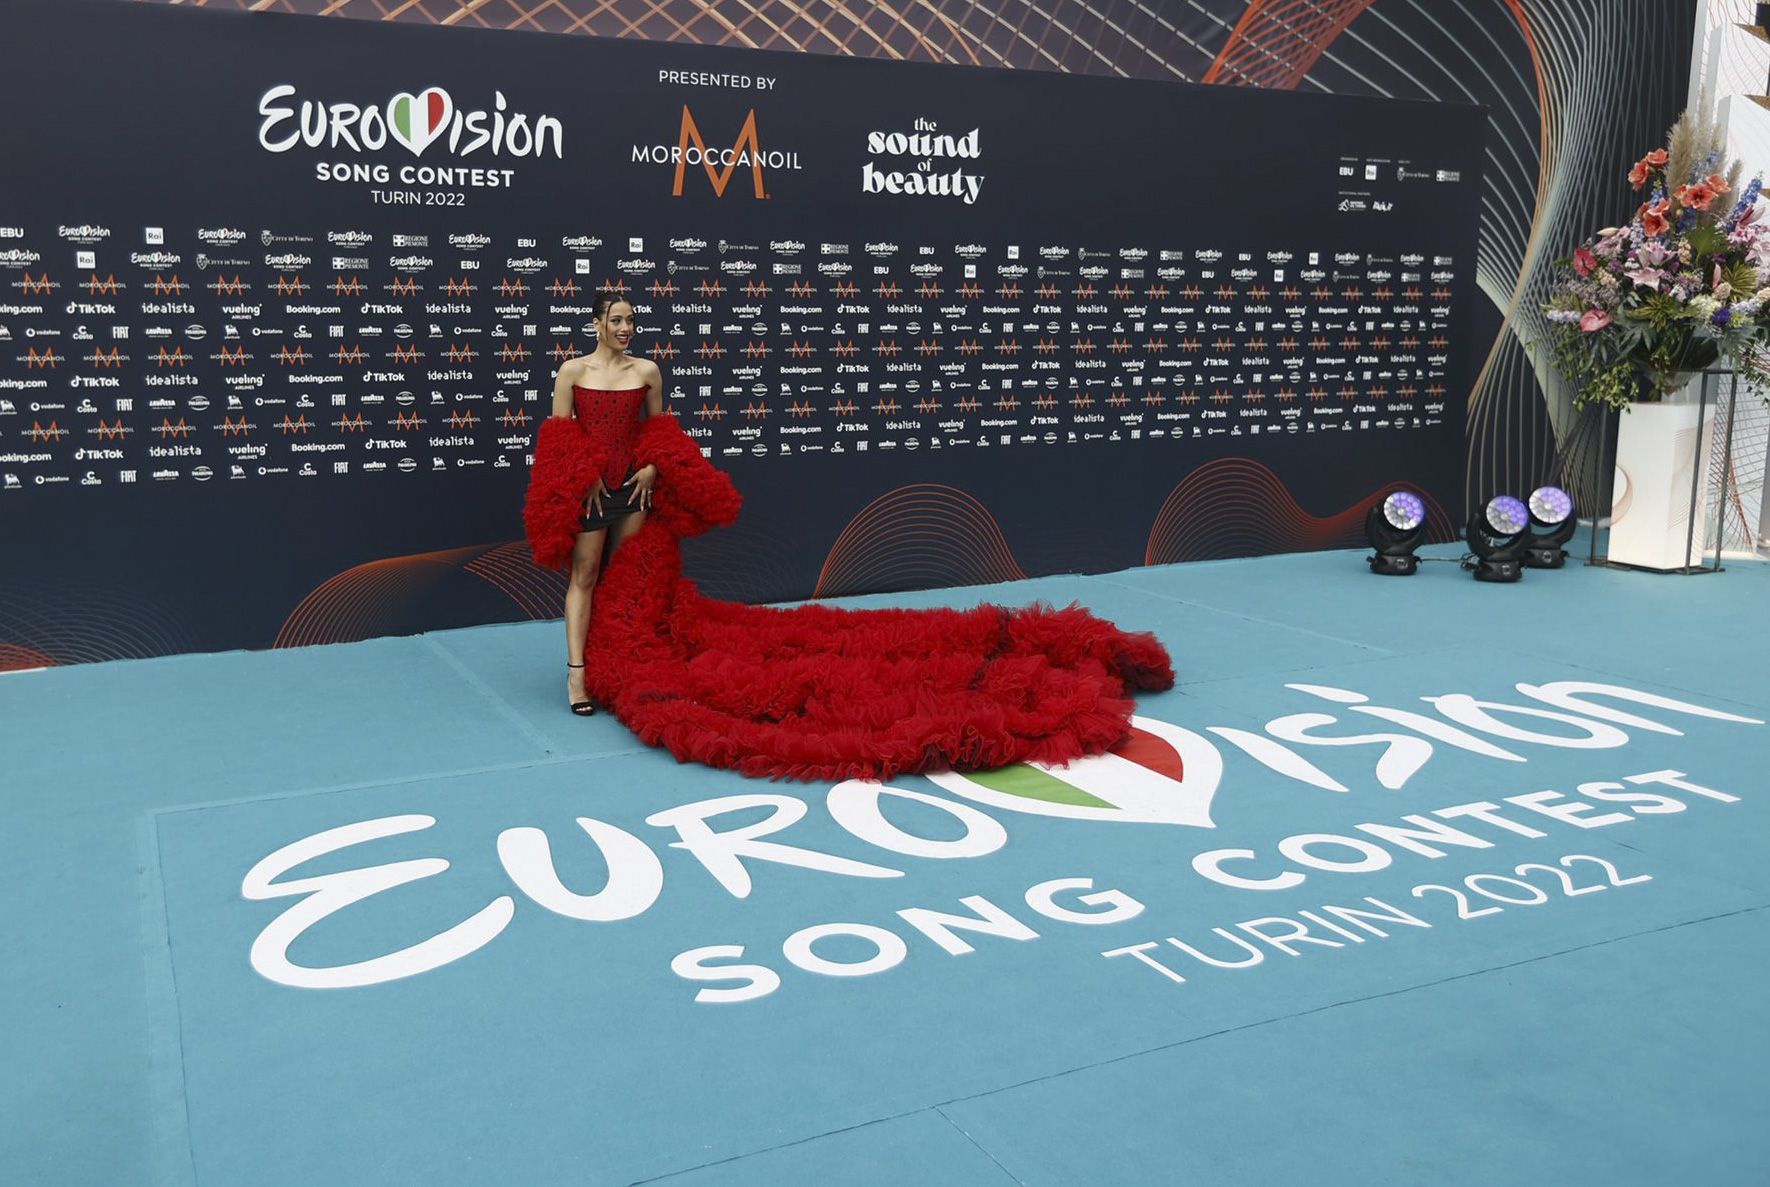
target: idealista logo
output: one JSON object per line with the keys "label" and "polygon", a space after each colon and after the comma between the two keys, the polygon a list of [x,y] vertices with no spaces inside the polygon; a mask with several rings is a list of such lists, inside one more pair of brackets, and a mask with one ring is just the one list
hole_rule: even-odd
{"label": "idealista logo", "polygon": [[939,132],[936,121],[917,117],[910,133],[875,131],[868,133],[867,148],[872,155],[893,157],[892,165],[904,158],[915,158],[911,170],[879,169],[872,160],[863,164],[862,192],[870,194],[885,192],[895,194],[958,197],[967,205],[974,203],[980,194],[985,175],[956,168],[947,171],[946,162],[976,161],[980,156],[980,129],[974,128],[960,137]]}
{"label": "idealista logo", "polygon": [[259,99],[258,110],[263,119],[258,133],[261,146],[269,152],[282,153],[302,144],[309,148],[360,152],[384,149],[390,140],[419,157],[434,144],[443,143],[449,154],[464,157],[486,150],[493,156],[540,157],[549,152],[562,160],[563,126],[559,119],[545,114],[532,119],[525,113],[508,111],[508,101],[501,90],[494,91],[492,111],[459,109],[447,91],[433,86],[415,94],[402,91],[378,105],[301,99],[297,107],[290,104],[298,89],[287,83],[274,86]]}
{"label": "idealista logo", "polygon": [[802,169],[798,152],[765,148],[761,145],[755,108],[749,109],[731,148],[710,148],[690,107],[683,105],[677,144],[632,145],[630,158],[634,164],[674,165],[673,196],[683,196],[689,169],[696,165],[704,169],[715,196],[724,197],[734,175],[740,168],[749,171],[753,196],[761,201],[769,198],[764,171]]}

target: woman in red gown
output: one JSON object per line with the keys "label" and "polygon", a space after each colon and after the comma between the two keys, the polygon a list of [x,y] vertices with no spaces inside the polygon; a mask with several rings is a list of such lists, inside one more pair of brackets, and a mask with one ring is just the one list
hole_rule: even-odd
{"label": "woman in red gown", "polygon": [[757,776],[804,779],[891,779],[896,773],[993,768],[1020,762],[1061,763],[1107,750],[1129,735],[1134,692],[1166,689],[1174,682],[1169,655],[1154,636],[1124,631],[1077,606],[846,610],[816,603],[790,607],[755,606],[706,598],[682,572],[680,542],[736,520],[742,500],[734,485],[665,409],[658,367],[628,355],[634,308],[626,299],[598,294],[598,350],[561,368],[552,416],[539,425],[523,519],[536,564],[571,571],[566,604],[570,699],[575,713],[605,706],[647,744],[668,749],[675,757]]}
{"label": "woman in red gown", "polygon": [[572,713],[587,717],[596,711],[586,691],[584,652],[594,592],[604,559],[643,525],[658,475],[656,465],[633,466],[633,442],[643,419],[663,413],[662,376],[656,363],[627,354],[635,329],[634,305],[619,294],[598,292],[592,309],[599,342],[593,353],[568,360],[559,369],[554,388],[552,417],[577,421],[593,453],[603,461],[586,494],[573,550],[564,610],[568,641],[568,700]]}

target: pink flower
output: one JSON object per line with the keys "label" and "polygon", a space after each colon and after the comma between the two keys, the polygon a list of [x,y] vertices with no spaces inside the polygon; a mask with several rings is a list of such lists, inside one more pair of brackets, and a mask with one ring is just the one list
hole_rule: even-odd
{"label": "pink flower", "polygon": [[1598,261],[1595,255],[1589,250],[1583,246],[1575,249],[1573,260],[1573,266],[1576,273],[1582,277],[1588,276],[1598,268]]}
{"label": "pink flower", "polygon": [[1599,233],[1594,252],[1597,256],[1606,259],[1614,258],[1629,241],[1629,231],[1625,228],[1604,228]]}
{"label": "pink flower", "polygon": [[1717,301],[1727,302],[1732,295],[1731,285],[1722,279],[1722,266],[1717,262],[1713,270],[1713,274],[1711,282],[1712,295]]}
{"label": "pink flower", "polygon": [[1647,242],[1642,244],[1636,253],[1636,258],[1639,263],[1647,266],[1656,268],[1672,259],[1674,254],[1662,244],[1655,242]]}
{"label": "pink flower", "polygon": [[1588,333],[1598,331],[1612,324],[1612,318],[1610,314],[1600,309],[1591,309],[1586,312],[1580,320],[1581,330]]}
{"label": "pink flower", "polygon": [[1650,237],[1656,237],[1665,233],[1670,227],[1669,220],[1664,216],[1669,203],[1662,201],[1642,208],[1640,219],[1644,234]]}
{"label": "pink flower", "polygon": [[1625,268],[1625,275],[1638,286],[1656,290],[1666,278],[1667,273],[1656,267],[1640,261]]}

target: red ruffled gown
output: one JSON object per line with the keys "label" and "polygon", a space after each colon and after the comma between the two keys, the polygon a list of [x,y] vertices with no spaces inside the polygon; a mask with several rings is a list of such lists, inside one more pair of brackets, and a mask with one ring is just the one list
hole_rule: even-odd
{"label": "red ruffled gown", "polygon": [[[776,608],[709,599],[681,574],[679,541],[735,519],[741,501],[728,476],[713,467],[670,415],[644,419],[631,441],[631,465],[658,465],[654,507],[642,528],[615,552],[595,593],[586,651],[588,691],[648,744],[665,747],[679,759],[775,778],[884,780],[904,771],[988,769],[1030,760],[1056,764],[1107,750],[1128,735],[1132,690],[1172,687],[1169,654],[1152,635],[1126,632],[1078,607],[846,610],[822,605]],[[539,427],[524,523],[538,565],[568,567],[581,505],[594,476],[608,472],[610,448],[569,420],[551,417]]]}

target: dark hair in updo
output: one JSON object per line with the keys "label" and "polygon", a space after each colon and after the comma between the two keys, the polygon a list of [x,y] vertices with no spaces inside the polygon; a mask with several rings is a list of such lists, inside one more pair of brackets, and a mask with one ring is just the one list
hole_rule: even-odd
{"label": "dark hair in updo", "polygon": [[605,320],[612,306],[618,303],[626,303],[631,306],[633,302],[625,295],[615,290],[597,290],[592,299],[592,309],[593,317],[597,320]]}

